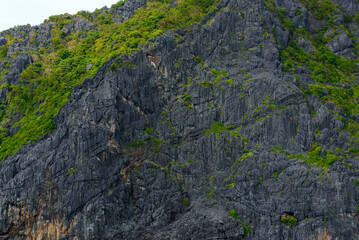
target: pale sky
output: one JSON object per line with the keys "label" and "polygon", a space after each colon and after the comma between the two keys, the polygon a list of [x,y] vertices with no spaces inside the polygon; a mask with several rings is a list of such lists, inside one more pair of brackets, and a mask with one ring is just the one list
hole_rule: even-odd
{"label": "pale sky", "polygon": [[109,7],[113,4],[117,3],[120,0],[0,0],[0,31],[2,31],[17,25],[25,25],[29,23],[33,26],[41,23],[51,15],[56,15],[66,13],[72,14],[76,13],[81,10],[85,10],[93,12],[97,8],[101,8],[105,6]]}

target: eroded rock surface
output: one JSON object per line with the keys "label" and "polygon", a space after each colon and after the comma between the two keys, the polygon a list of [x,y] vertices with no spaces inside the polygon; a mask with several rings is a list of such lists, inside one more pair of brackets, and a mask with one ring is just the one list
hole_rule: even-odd
{"label": "eroded rock surface", "polygon": [[[279,50],[288,43],[289,33],[261,0],[244,1],[224,0],[218,6],[218,11],[209,15],[200,26],[195,26],[189,31],[180,30],[170,31],[155,39],[140,51],[117,59],[111,58],[95,75],[73,89],[69,100],[60,111],[55,121],[56,129],[35,143],[31,143],[0,164],[0,239],[283,239],[358,239],[359,232],[357,207],[359,200],[358,174],[359,164],[356,158],[345,159],[351,168],[338,161],[327,171],[293,157],[289,154],[305,154],[316,140],[327,151],[345,147],[349,140],[342,123],[334,113],[335,104],[321,102],[315,97],[305,98],[299,81],[288,73],[283,73]],[[282,216],[293,216],[297,221],[292,227],[281,222]],[[303,71],[299,76],[304,84],[311,83],[310,72]],[[114,61],[124,61],[130,63],[110,72],[110,67]],[[21,55],[24,62],[17,61],[20,68],[32,60],[28,57]],[[288,0],[284,7],[296,9],[297,3]],[[303,40],[303,45],[310,51],[311,45]],[[83,25],[71,26],[75,31]],[[283,148],[288,154],[278,151]]]}

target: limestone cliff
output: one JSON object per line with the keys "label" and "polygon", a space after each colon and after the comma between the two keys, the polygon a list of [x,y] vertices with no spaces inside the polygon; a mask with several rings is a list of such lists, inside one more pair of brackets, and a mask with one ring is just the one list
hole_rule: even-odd
{"label": "limestone cliff", "polygon": [[[189,27],[167,30],[147,43],[138,45],[138,50],[108,58],[93,75],[72,89],[68,99],[55,117],[53,130],[37,140],[29,143],[0,163],[0,239],[294,239],[359,239],[359,173],[357,127],[359,123],[358,106],[358,26],[355,15],[359,8],[359,4],[356,0],[336,1],[305,1],[221,0],[200,22]],[[2,62],[0,68],[9,67],[2,81],[10,85],[21,84],[21,73],[39,60],[25,50],[37,51],[50,45],[52,24],[48,22],[36,27],[21,27],[1,34],[21,35],[23,31],[36,32],[37,45],[29,42],[13,42],[6,54],[19,53]],[[129,1],[112,11],[114,24],[124,22],[139,9],[152,1]],[[69,33],[98,27],[91,21],[79,17],[66,28]],[[22,126],[11,125],[24,115],[14,113],[8,121],[7,136],[14,136]],[[12,89],[2,88],[0,96],[5,103]],[[327,14],[320,6],[328,3]],[[169,7],[176,8],[178,2],[174,1]]]}

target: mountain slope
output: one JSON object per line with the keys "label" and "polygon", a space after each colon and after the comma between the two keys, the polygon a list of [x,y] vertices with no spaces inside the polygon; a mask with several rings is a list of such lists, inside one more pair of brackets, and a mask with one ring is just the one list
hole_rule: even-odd
{"label": "mountain slope", "polygon": [[[0,95],[4,101],[2,151],[3,157],[18,151],[0,163],[0,220],[0,239],[135,239],[358,239],[359,168],[358,159],[358,87],[358,14],[354,15],[359,5],[356,1],[290,1],[254,0],[250,1],[224,0],[220,1],[127,1],[97,15],[97,21],[104,21],[97,25],[93,14],[84,14],[87,20],[76,18],[74,23],[48,22],[34,29],[39,29],[38,59],[30,55],[20,41],[6,41],[7,51],[1,66],[9,65],[3,79],[11,88],[4,87]],[[57,31],[66,29],[80,35],[83,30],[99,29],[97,36],[87,35],[72,50],[72,38],[55,41],[52,30],[54,24]],[[154,21],[157,29],[132,29],[144,16]],[[38,124],[42,129],[28,138],[18,134],[26,130],[26,121],[31,122],[30,129]],[[54,102],[39,93],[42,85],[49,89]],[[18,95],[27,89],[37,98],[33,101]],[[92,41],[84,52],[77,51],[92,36]],[[65,88],[51,88],[53,79]],[[40,53],[41,46],[49,46],[46,53]],[[41,116],[50,121],[55,116],[54,124],[45,122]],[[12,35],[20,34],[21,29],[13,30]],[[38,116],[38,122],[25,120]],[[38,140],[22,146],[33,137]],[[76,66],[78,59],[86,59]],[[55,50],[57,43],[64,45]],[[16,55],[17,48],[24,52]]]}

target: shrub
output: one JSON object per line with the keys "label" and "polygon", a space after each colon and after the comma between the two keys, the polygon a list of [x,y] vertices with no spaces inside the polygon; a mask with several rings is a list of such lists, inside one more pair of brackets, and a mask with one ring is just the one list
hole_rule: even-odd
{"label": "shrub", "polygon": [[297,221],[297,219],[293,216],[289,216],[287,217],[283,217],[281,218],[281,222],[286,225],[292,227]]}
{"label": "shrub", "polygon": [[194,60],[200,65],[203,66],[204,64],[203,60],[199,57],[197,55],[195,58],[194,56]]}
{"label": "shrub", "polygon": [[238,220],[238,215],[236,211],[236,210],[233,209],[228,212],[230,216],[237,220]]}
{"label": "shrub", "polygon": [[247,235],[249,234],[251,230],[251,226],[250,225],[246,225],[246,224],[243,220],[241,223],[243,227],[244,231],[244,234]]}
{"label": "shrub", "polygon": [[322,147],[319,144],[315,143],[314,143],[308,153],[308,155],[306,159],[304,160],[305,162],[313,164],[318,165],[324,168],[327,168],[338,160],[338,156],[337,156],[330,151],[328,149],[325,154],[321,155],[322,151]]}

